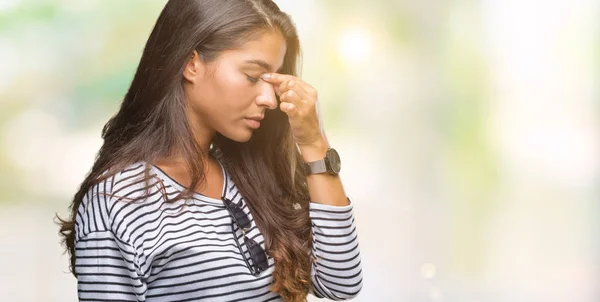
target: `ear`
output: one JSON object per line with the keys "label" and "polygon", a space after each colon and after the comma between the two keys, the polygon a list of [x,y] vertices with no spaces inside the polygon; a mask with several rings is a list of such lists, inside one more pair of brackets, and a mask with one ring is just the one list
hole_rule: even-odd
{"label": "ear", "polygon": [[191,83],[195,83],[198,79],[204,75],[205,69],[205,65],[200,56],[196,50],[195,50],[188,56],[188,60],[184,69],[183,74],[184,78]]}

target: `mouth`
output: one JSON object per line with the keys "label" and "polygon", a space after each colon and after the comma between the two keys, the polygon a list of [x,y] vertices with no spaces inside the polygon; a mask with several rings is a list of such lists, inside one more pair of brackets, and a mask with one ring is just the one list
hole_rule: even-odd
{"label": "mouth", "polygon": [[255,119],[244,118],[247,124],[250,128],[257,129],[260,127],[260,121]]}

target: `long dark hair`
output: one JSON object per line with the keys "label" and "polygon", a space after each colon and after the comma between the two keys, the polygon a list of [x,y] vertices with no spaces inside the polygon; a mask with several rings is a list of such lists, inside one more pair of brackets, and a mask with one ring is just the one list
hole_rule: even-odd
{"label": "long dark hair", "polygon": [[[185,99],[182,86],[184,65],[195,49],[207,63],[213,61],[225,50],[234,49],[268,31],[280,32],[286,40],[287,50],[280,73],[297,75],[296,65],[300,50],[299,41],[295,27],[289,16],[281,11],[271,0],[169,0],[158,18],[145,47],[135,75],[118,112],[107,122],[102,131],[103,142],[92,168],[72,200],[69,219],[58,218],[62,240],[70,256],[70,270],[75,275],[75,255],[74,251],[75,231],[75,220],[80,203],[90,187],[110,177],[131,164],[142,161],[149,163],[171,156],[175,150],[184,158],[191,175],[191,186],[170,202],[191,197],[193,188],[204,181],[204,163],[197,158],[207,158],[194,138],[185,113]],[[267,110],[261,127],[255,131],[251,139],[244,143],[236,142],[216,133],[209,152],[223,163],[251,210],[256,223],[265,237],[265,247],[276,262],[271,290],[279,293],[286,301],[305,301],[310,285],[310,276],[312,239],[308,212],[309,198],[305,174],[302,168],[302,159],[291,134],[286,114],[278,110]]]}

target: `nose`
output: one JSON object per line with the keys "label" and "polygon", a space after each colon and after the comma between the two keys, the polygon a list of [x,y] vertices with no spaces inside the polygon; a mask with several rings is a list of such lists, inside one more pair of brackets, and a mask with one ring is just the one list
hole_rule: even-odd
{"label": "nose", "polygon": [[259,106],[264,106],[272,110],[277,108],[277,100],[276,98],[275,91],[272,84],[265,82],[261,81],[261,85],[260,92],[257,97],[256,101]]}

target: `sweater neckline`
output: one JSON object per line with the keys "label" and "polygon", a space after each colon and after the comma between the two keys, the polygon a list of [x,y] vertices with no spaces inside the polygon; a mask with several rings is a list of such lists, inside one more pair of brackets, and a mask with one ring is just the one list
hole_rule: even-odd
{"label": "sweater neckline", "polygon": [[[227,197],[228,189],[230,181],[229,174],[222,163],[217,159],[222,171],[223,175],[222,191],[220,199],[213,198],[200,193],[195,191],[192,191],[194,199],[197,199],[209,203],[217,205],[224,206],[223,197]],[[167,173],[157,166],[150,164],[150,168],[164,181],[180,192],[187,190],[187,187],[181,184],[173,178],[167,174]]]}

